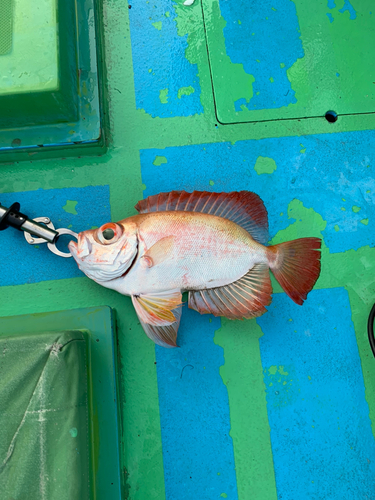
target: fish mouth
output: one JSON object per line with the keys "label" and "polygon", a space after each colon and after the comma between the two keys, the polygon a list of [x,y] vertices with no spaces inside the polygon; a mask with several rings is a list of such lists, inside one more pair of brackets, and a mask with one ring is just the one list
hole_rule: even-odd
{"label": "fish mouth", "polygon": [[74,258],[78,258],[81,260],[83,260],[91,254],[92,250],[92,245],[90,241],[87,237],[80,233],[78,236],[78,242],[72,241],[69,242],[68,247],[70,252]]}
{"label": "fish mouth", "polygon": [[73,257],[75,257],[77,253],[78,249],[77,243],[73,240],[68,243],[68,248]]}

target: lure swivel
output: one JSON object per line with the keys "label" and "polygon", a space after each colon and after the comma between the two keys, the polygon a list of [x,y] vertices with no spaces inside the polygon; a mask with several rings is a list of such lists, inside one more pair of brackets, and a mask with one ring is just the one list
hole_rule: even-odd
{"label": "lure swivel", "polygon": [[78,235],[69,229],[64,228],[56,229],[48,217],[40,217],[33,219],[31,219],[26,215],[20,212],[20,203],[13,203],[9,209],[0,204],[0,231],[12,227],[17,229],[23,231],[26,239],[29,244],[37,244],[46,243],[50,251],[59,256],[68,258],[73,256],[70,253],[62,252],[56,247],[56,243],[61,234],[67,234],[72,236],[78,240]]}

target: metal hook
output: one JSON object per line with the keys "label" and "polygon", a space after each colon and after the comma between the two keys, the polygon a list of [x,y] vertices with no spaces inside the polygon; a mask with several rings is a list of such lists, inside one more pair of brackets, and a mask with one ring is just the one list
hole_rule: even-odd
{"label": "metal hook", "polygon": [[73,255],[69,252],[66,253],[59,250],[56,246],[56,242],[59,236],[64,234],[66,234],[70,235],[74,237],[78,240],[78,234],[66,228],[61,228],[59,229],[55,229],[58,233],[59,235],[56,239],[56,241],[52,243],[47,243],[47,246],[51,252],[61,257],[69,258]]}
{"label": "metal hook", "polygon": [[55,237],[53,242],[49,242],[43,238],[37,238],[31,234],[26,232],[24,234],[27,242],[32,245],[46,243],[49,250],[53,253],[61,257],[69,258],[72,257],[71,252],[62,252],[56,247],[56,243],[60,235],[67,234],[72,236],[78,240],[78,235],[74,232],[69,229],[65,228],[56,229],[51,221],[48,217],[38,217],[33,219],[33,221],[44,224],[50,229],[57,233],[56,237]]}
{"label": "metal hook", "polygon": [[60,251],[56,246],[56,243],[60,235],[67,234],[72,236],[78,240],[78,234],[66,228],[55,229],[55,228],[49,217],[40,217],[33,219],[31,219],[26,215],[20,212],[20,204],[16,202],[12,204],[10,208],[6,208],[0,204],[0,231],[4,230],[10,227],[23,231],[27,242],[32,245],[46,243],[51,252],[59,256],[68,258],[73,256],[68,251],[68,253]]}

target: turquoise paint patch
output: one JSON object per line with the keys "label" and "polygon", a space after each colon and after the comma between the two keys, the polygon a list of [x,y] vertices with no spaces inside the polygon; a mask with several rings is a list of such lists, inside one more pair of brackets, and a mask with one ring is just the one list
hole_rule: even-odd
{"label": "turquoise paint patch", "polygon": [[[262,2],[235,2],[228,0],[220,0],[220,7],[221,13],[227,23],[223,31],[225,37],[226,51],[232,62],[242,64],[246,73],[254,76],[253,90],[254,94],[249,103],[243,98],[236,101],[235,106],[236,111],[241,111],[241,105],[249,109],[262,109],[279,108],[296,102],[295,93],[287,76],[287,71],[298,59],[303,57],[304,53],[299,33],[299,24],[294,3],[289,0],[278,0],[277,5],[277,10],[273,10],[274,2],[270,0],[266,0]],[[241,19],[241,24],[238,24],[237,19]]]}
{"label": "turquoise paint patch", "polygon": [[213,340],[216,330],[220,328],[220,319],[200,315],[186,307],[183,311],[178,337],[179,349],[166,349],[156,345],[156,354],[160,417],[163,448],[166,500],[187,499],[212,500],[221,496],[224,491],[229,500],[238,500],[232,438],[229,434],[230,430],[230,423],[228,393],[219,373],[220,366],[224,364],[223,349],[215,344]]}
{"label": "turquoise paint patch", "polygon": [[[366,246],[375,247],[375,131],[332,134],[323,134],[299,137],[290,137],[240,141],[234,144],[226,143],[207,144],[161,149],[140,150],[142,178],[146,185],[153,187],[146,193],[151,194],[175,189],[223,191],[242,190],[247,189],[260,195],[268,211],[271,237],[294,222],[293,215],[288,213],[288,206],[294,198],[300,199],[306,208],[313,208],[327,222],[323,233],[325,242],[331,252],[341,252]],[[253,170],[259,156],[273,158],[277,164],[277,170],[271,175],[259,175]],[[153,164],[156,155],[163,155],[168,163],[158,170],[158,176],[155,180],[155,168]],[[355,205],[361,207],[360,213],[354,213],[351,208]],[[207,186],[207,179],[215,179],[215,186]],[[301,155],[301,142],[307,150]],[[361,223],[363,219],[368,220],[368,225]],[[340,231],[334,229],[338,224]],[[179,168],[183,163],[184,169]]]}
{"label": "turquoise paint patch", "polygon": [[[94,225],[99,226],[111,220],[109,193],[109,186],[90,186],[82,188],[70,188],[9,193],[0,194],[0,201],[2,205],[9,206],[16,201],[21,204],[21,211],[31,218],[43,216],[49,216],[56,228],[64,228],[71,227],[74,232],[78,232],[89,229]],[[2,286],[13,285],[84,276],[73,259],[63,259],[51,253],[45,244],[41,244],[36,247],[27,243],[22,232],[10,228],[0,233],[0,252],[2,256],[0,273]],[[67,200],[78,200],[76,207],[77,214],[65,211]],[[13,265],[15,261],[15,255],[17,255],[17,265]],[[65,251],[63,241],[60,248]],[[68,237],[63,237],[65,242],[69,241]]]}
{"label": "turquoise paint patch", "polygon": [[[189,62],[184,55],[188,46],[187,41],[187,35],[182,37],[178,35],[176,22],[175,3],[171,0],[166,0],[160,3],[135,0],[129,12],[133,61],[134,80],[136,97],[136,105],[138,109],[143,109],[153,117],[188,116],[204,112],[200,100],[201,91],[198,75],[197,65]],[[182,100],[179,94],[180,88],[189,88],[193,89],[189,95],[185,94]],[[168,98],[159,98],[161,92],[167,92]],[[144,29],[149,25],[153,29]],[[155,29],[155,25],[161,29]]]}
{"label": "turquoise paint patch", "polygon": [[331,23],[335,20],[334,19],[331,13],[327,13],[326,15],[327,15]]}
{"label": "turquoise paint patch", "polygon": [[275,296],[267,314],[256,320],[265,334],[259,339],[267,398],[267,404],[278,498],[289,499],[301,499],[310,498],[351,500],[359,498],[372,498],[374,491],[375,463],[375,444],[369,417],[369,408],[365,398],[364,383],[348,295],[345,289],[313,290],[302,308],[295,304],[283,293]]}

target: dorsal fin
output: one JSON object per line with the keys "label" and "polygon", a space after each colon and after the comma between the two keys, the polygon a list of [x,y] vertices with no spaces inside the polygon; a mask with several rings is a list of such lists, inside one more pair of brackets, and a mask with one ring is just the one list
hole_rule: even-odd
{"label": "dorsal fin", "polygon": [[247,191],[224,193],[212,193],[205,191],[195,191],[191,194],[184,191],[173,191],[168,193],[162,193],[148,197],[144,200],[139,201],[135,207],[140,214],[144,213],[170,211],[180,211],[199,212],[219,216],[230,220],[236,223],[248,231],[255,240],[262,244],[268,243],[268,218],[266,209],[262,201],[258,195],[252,192]]}

